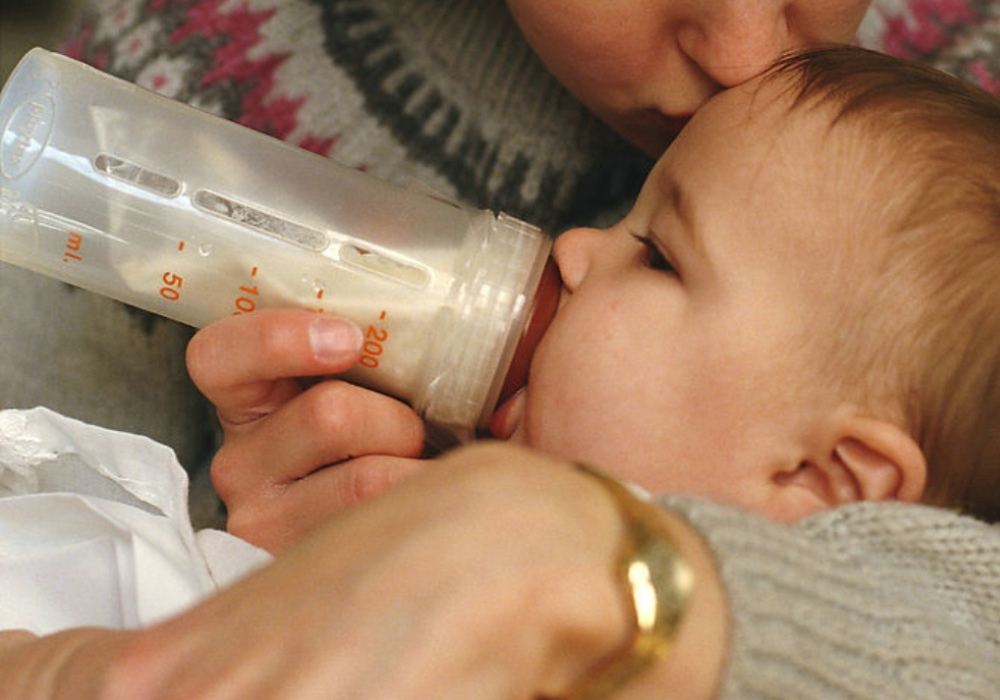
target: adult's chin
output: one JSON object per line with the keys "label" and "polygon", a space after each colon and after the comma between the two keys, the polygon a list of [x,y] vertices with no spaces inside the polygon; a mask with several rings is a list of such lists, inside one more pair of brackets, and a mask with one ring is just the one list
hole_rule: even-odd
{"label": "adult's chin", "polygon": [[667,115],[653,108],[631,114],[606,119],[607,123],[624,138],[651,157],[658,158],[670,145],[690,119],[692,115]]}

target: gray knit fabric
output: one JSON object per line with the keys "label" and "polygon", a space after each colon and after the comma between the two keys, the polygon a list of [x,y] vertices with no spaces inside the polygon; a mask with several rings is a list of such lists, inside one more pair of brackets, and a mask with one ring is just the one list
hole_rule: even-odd
{"label": "gray knit fabric", "polygon": [[721,698],[736,700],[997,700],[1000,696],[1000,525],[991,525],[941,509],[901,504],[859,504],[825,512],[792,526],[772,523],[717,504],[670,497],[663,501],[680,512],[700,531],[716,555],[727,593],[733,630]]}
{"label": "gray knit fabric", "polygon": [[164,3],[153,0],[98,1],[67,48],[69,54],[136,83],[394,182],[419,182],[475,206],[502,210],[556,231],[611,207],[617,211],[631,202],[650,163],[587,112],[546,71],[521,36],[502,0],[257,0],[223,3],[205,1]]}

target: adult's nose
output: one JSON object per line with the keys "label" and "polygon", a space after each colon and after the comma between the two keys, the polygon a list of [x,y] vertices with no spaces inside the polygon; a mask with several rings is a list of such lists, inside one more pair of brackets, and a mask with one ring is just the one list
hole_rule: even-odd
{"label": "adult's nose", "polygon": [[701,0],[689,19],[678,30],[678,42],[682,51],[711,80],[721,87],[731,87],[742,83],[762,73],[784,52],[799,43],[789,23],[789,0]]}

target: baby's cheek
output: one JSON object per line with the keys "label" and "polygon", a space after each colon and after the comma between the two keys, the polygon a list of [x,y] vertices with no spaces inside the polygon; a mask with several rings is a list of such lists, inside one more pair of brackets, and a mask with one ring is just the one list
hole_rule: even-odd
{"label": "baby's cheek", "polygon": [[577,391],[560,391],[531,396],[525,402],[524,414],[514,434],[514,439],[554,457],[569,461],[592,461],[596,457],[591,442],[594,437],[603,434],[602,421],[581,398]]}

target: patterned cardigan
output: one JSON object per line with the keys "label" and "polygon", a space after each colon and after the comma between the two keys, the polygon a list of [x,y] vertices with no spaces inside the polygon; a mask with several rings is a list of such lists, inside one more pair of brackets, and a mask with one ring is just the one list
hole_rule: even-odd
{"label": "patterned cardigan", "polygon": [[[648,163],[595,120],[549,76],[523,42],[501,0],[191,0],[96,0],[66,50],[69,54],[139,84],[318,153],[395,180],[418,179],[447,195],[481,206],[504,210],[555,230],[577,223],[589,223],[606,209],[620,211],[641,182]],[[1000,94],[1000,4],[992,0],[875,0],[858,35],[862,44],[908,58],[930,62]]]}

